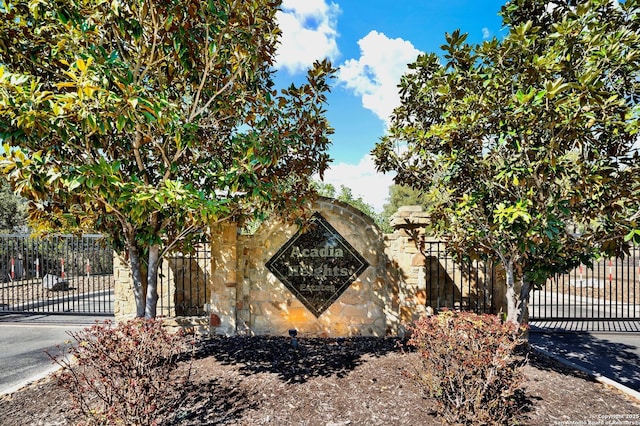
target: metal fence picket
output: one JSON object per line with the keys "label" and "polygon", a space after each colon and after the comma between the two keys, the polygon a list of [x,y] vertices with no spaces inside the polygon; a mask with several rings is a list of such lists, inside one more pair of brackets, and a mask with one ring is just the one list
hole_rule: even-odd
{"label": "metal fence picket", "polygon": [[62,313],[105,315],[113,315],[113,253],[100,235],[57,235],[44,238],[33,238],[27,235],[15,234],[1,234],[0,239],[0,312],[13,312]]}

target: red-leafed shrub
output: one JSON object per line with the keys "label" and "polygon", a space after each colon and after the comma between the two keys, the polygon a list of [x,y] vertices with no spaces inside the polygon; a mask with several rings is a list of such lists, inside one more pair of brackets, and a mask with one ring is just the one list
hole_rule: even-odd
{"label": "red-leafed shrub", "polygon": [[516,354],[516,349],[522,342],[523,328],[502,321],[496,316],[462,312],[444,311],[435,316],[422,318],[414,324],[409,344],[415,347],[421,355],[421,366],[412,376],[437,403],[439,408],[438,414],[445,423],[467,425],[498,425],[515,424],[522,407],[519,401],[522,395],[523,375],[520,368],[524,362],[522,357]]}
{"label": "red-leafed shrub", "polygon": [[181,388],[189,381],[189,368],[177,369],[179,360],[188,353],[189,345],[183,333],[170,333],[158,320],[137,319],[113,325],[110,321],[68,334],[75,340],[69,350],[69,357],[53,359],[63,368],[57,378],[57,384],[66,390],[87,424],[153,425],[179,402]]}

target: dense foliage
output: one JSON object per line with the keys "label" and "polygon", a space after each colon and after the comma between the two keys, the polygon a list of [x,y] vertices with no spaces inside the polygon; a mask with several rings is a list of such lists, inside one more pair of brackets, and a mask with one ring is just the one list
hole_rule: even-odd
{"label": "dense foliage", "polygon": [[466,44],[466,36],[457,31],[446,35],[443,59],[433,53],[420,56],[400,83],[401,105],[394,111],[391,132],[378,143],[374,151],[378,170],[397,172],[396,182],[426,193],[431,201],[427,205],[434,232],[459,254],[501,262],[507,277],[508,319],[516,323],[525,320],[530,289],[544,284],[549,276],[593,259],[603,253],[624,255],[631,240],[640,241],[640,160],[638,136],[640,87],[640,2],[634,0],[619,2],[607,0],[572,1],[511,0],[500,11],[509,35],[474,45]]}
{"label": "dense foliage", "polygon": [[329,161],[326,151],[332,131],[324,115],[323,104],[333,70],[328,62],[318,62],[308,73],[308,83],[276,92],[273,81],[273,63],[280,33],[275,21],[279,0],[223,1],[189,0],[82,1],[76,0],[10,0],[0,2],[0,138],[5,144],[0,166],[15,188],[30,202],[30,217],[45,228],[92,229],[110,236],[115,248],[131,262],[138,316],[155,317],[157,300],[156,279],[159,260],[167,251],[188,248],[191,232],[230,218],[239,221],[271,211],[287,216],[315,195],[308,178],[325,170]]}
{"label": "dense foliage", "polygon": [[517,347],[522,344],[521,335],[524,330],[509,322],[502,322],[498,317],[491,315],[480,315],[468,312],[443,311],[438,316],[420,318],[412,327],[412,336],[408,343],[416,348],[421,356],[421,368],[410,374],[439,405],[438,415],[448,424],[463,425],[495,425],[516,424],[522,408],[521,400],[524,378],[521,368],[523,361],[516,353]]}
{"label": "dense foliage", "polygon": [[108,321],[76,332],[68,332],[74,341],[66,357],[50,355],[54,361],[63,368],[56,378],[57,383],[73,402],[75,409],[88,425],[112,424],[146,425],[157,424],[159,418],[178,414],[173,412],[180,403],[180,399],[190,378],[189,368],[178,369],[179,361],[188,354],[189,342],[183,333],[170,333],[159,320],[135,319],[114,325]]}
{"label": "dense foliage", "polygon": [[19,231],[24,231],[27,223],[26,200],[16,195],[4,177],[0,177],[0,233],[11,233]]}

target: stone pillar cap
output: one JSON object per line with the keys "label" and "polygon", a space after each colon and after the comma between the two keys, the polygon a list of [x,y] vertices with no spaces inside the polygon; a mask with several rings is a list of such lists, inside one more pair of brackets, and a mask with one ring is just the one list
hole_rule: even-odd
{"label": "stone pillar cap", "polygon": [[396,229],[412,229],[427,226],[430,222],[430,216],[423,211],[423,207],[419,205],[414,205],[410,206],[401,206],[395,214],[391,216],[390,221],[391,226]]}

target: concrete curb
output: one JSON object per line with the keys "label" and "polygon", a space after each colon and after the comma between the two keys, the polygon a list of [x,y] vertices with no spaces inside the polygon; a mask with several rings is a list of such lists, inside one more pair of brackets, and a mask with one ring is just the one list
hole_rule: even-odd
{"label": "concrete curb", "polygon": [[35,382],[45,378],[50,375],[60,370],[62,367],[58,365],[53,365],[48,369],[32,376],[4,390],[0,391],[0,396],[9,395]]}
{"label": "concrete curb", "polygon": [[598,373],[598,372],[588,369],[572,362],[562,357],[532,345],[530,345],[534,350],[559,362],[568,367],[581,371],[600,383],[611,386],[615,388],[640,402],[640,392],[634,390]]}

